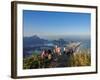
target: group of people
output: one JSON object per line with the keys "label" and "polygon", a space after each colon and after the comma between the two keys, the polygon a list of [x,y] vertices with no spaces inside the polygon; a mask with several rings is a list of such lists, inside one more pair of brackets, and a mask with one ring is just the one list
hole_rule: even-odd
{"label": "group of people", "polygon": [[58,67],[66,67],[71,65],[70,62],[71,64],[71,59],[73,59],[73,53],[74,53],[76,48],[70,48],[72,47],[67,48],[69,47],[65,47],[64,46],[63,51],[61,47],[56,46],[52,49],[46,49],[42,50],[42,51],[39,56],[39,60],[37,62],[33,62],[30,67],[30,69],[33,68],[31,69],[36,68],[45,68]]}
{"label": "group of people", "polygon": [[39,59],[36,64],[36,61],[34,64],[34,61],[30,68],[44,68],[59,67],[66,67],[71,66],[71,63],[74,58],[73,54],[76,52],[77,52],[78,48],[80,45],[80,43],[72,43],[70,44],[65,47],[63,47],[63,48],[56,45],[53,49],[43,49],[39,55],[38,56],[39,58],[37,59]]}
{"label": "group of people", "polygon": [[50,59],[55,55],[59,56],[65,53],[66,54],[68,55],[73,53],[75,51],[71,48],[66,48],[64,47],[62,52],[61,49],[61,48],[57,46],[55,46],[53,50],[48,49],[50,50],[43,50],[41,53],[41,58],[49,57],[47,58]]}
{"label": "group of people", "polygon": [[49,60],[53,58],[55,54],[56,55],[59,55],[57,56],[61,55],[61,48],[56,46],[55,47],[53,50],[48,49],[50,50],[43,50],[41,53],[41,58],[48,58]]}
{"label": "group of people", "polygon": [[[73,50],[71,49],[63,48],[63,52],[60,47],[56,46],[55,46],[53,50],[48,49],[50,50],[43,50],[40,55],[40,57],[44,60],[45,66],[46,67],[48,67],[48,65],[57,63],[59,59],[63,58],[62,59],[67,55],[68,57],[68,55],[72,55],[73,54]],[[67,57],[66,56],[66,58],[67,58]],[[63,62],[64,62],[64,61],[63,60]],[[62,62],[61,61],[61,63],[62,63]],[[56,67],[56,66],[55,65],[55,67]]]}

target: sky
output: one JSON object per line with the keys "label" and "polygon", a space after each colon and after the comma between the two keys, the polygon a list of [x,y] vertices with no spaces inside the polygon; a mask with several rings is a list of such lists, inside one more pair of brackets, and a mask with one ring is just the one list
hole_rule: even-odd
{"label": "sky", "polygon": [[90,34],[91,18],[91,14],[89,13],[83,13],[67,12],[59,12],[43,11],[37,11],[27,10],[23,10],[23,33],[24,37],[32,36],[37,35],[41,37],[42,36],[89,36]]}

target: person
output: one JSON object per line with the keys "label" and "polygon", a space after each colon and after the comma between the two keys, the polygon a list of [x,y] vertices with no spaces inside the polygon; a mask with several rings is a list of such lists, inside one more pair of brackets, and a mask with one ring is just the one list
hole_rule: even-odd
{"label": "person", "polygon": [[48,59],[51,60],[52,60],[52,51],[50,50],[48,50]]}
{"label": "person", "polygon": [[51,63],[51,67],[57,67],[58,63],[59,56],[60,58],[61,56],[61,48],[56,45],[53,50],[52,54]]}
{"label": "person", "polygon": [[60,55],[61,55],[61,48],[56,45],[53,51],[54,51],[55,54]]}
{"label": "person", "polygon": [[45,50],[43,50],[40,55],[43,60],[45,54]]}
{"label": "person", "polygon": [[42,62],[42,64],[44,68],[48,68],[51,62],[52,58],[52,52],[49,48],[49,50],[43,50],[41,54]]}
{"label": "person", "polygon": [[43,59],[44,58],[51,59],[52,54],[51,50],[43,50],[41,54],[41,58]]}

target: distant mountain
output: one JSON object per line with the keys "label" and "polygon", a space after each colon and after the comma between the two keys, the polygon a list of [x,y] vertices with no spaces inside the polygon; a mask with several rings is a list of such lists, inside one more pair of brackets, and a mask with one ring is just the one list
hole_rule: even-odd
{"label": "distant mountain", "polygon": [[59,40],[50,40],[52,41],[44,39],[43,39],[39,37],[36,35],[29,37],[24,37],[23,39],[23,43],[24,47],[32,47],[36,46],[34,47],[39,46],[43,46],[45,44],[50,44],[50,43],[54,45],[63,46],[67,44],[67,42],[62,38],[57,39]]}
{"label": "distant mountain", "polygon": [[63,39],[61,38],[57,40],[53,40],[52,42],[54,45],[63,46],[67,44],[67,42]]}
{"label": "distant mountain", "polygon": [[24,37],[23,39],[23,43],[24,47],[27,46],[34,45],[32,46],[42,45],[49,42],[47,41],[49,40],[42,39],[36,35],[35,35],[31,37]]}

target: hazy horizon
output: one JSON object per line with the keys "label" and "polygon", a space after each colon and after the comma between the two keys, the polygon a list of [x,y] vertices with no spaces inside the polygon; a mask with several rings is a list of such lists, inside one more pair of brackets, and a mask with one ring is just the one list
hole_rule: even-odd
{"label": "hazy horizon", "polygon": [[73,38],[82,39],[90,39],[90,36],[89,35],[85,36],[77,36],[79,35],[76,36],[72,35],[70,36],[66,35],[68,36],[62,35],[58,36],[60,35],[47,36],[41,36],[37,35],[33,35],[31,36],[23,36],[26,37],[31,37],[36,36],[42,39],[53,40],[61,39],[65,39],[68,38],[69,39],[70,38],[75,39]]}

